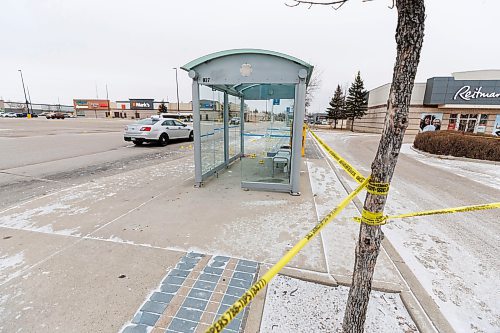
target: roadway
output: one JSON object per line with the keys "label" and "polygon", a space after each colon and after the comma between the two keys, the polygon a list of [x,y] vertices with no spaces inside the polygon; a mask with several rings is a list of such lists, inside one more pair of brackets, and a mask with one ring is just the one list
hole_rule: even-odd
{"label": "roadway", "polygon": [[[500,263],[497,259],[500,241],[500,210],[494,210],[396,220],[383,227],[385,234],[457,332],[491,332],[500,330],[498,298],[500,290],[496,282],[500,279]],[[421,154],[411,149],[411,141],[407,138],[399,156],[385,211],[389,215],[396,214],[496,202],[500,201],[500,165],[486,162],[458,159],[442,159]],[[370,166],[376,152],[380,136],[373,134],[352,133],[347,131],[317,131],[321,138],[343,157],[365,175],[370,174]],[[349,186],[355,188],[357,184],[346,176]]]}
{"label": "roadway", "polygon": [[0,118],[0,150],[2,154],[0,161],[0,209],[15,203],[30,199],[70,185],[74,185],[89,181],[91,179],[153,164],[158,159],[164,159],[177,152],[187,144],[180,141],[165,147],[150,145],[135,147],[132,143],[124,141],[122,135],[124,126],[133,122],[132,120],[71,118],[62,120],[48,120],[44,118],[22,119]]}

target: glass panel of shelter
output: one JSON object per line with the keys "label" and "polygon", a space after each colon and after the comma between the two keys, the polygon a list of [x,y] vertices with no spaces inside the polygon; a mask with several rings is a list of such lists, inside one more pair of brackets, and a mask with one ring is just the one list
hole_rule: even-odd
{"label": "glass panel of shelter", "polygon": [[249,182],[290,184],[291,145],[294,99],[268,99],[270,100],[252,101],[247,101],[248,105],[245,118],[244,147],[245,151],[241,161],[242,182]]}
{"label": "glass panel of shelter", "polygon": [[[294,98],[257,100],[243,100],[243,117],[241,117],[242,97],[228,95],[228,102],[229,116],[227,121],[229,129],[228,141],[229,159],[241,153],[241,168],[242,182],[278,184],[290,185],[291,157]],[[224,164],[224,93],[209,86],[199,84],[200,100],[201,156],[202,174],[206,174]],[[241,148],[241,122],[244,122],[245,130],[243,134],[244,146],[244,152]],[[288,95],[294,95],[296,85],[288,85]]]}
{"label": "glass panel of shelter", "polygon": [[229,159],[233,158],[241,152],[241,125],[240,112],[242,99],[239,97],[230,95],[228,100],[229,114]]}
{"label": "glass panel of shelter", "polygon": [[200,84],[200,103],[201,155],[202,174],[209,172],[224,163],[224,131],[223,97],[223,93],[206,86]]}

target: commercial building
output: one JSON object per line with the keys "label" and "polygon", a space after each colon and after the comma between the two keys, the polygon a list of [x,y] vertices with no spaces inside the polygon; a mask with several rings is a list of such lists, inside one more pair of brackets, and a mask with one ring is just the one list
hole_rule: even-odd
{"label": "commercial building", "polygon": [[94,118],[105,118],[110,116],[111,112],[111,108],[115,106],[111,104],[109,100],[95,99],[74,99],[73,102],[75,111],[78,116],[82,116]]}
{"label": "commercial building", "polygon": [[328,121],[328,114],[326,113],[311,113],[306,116],[307,118],[307,122],[311,124],[321,124]]}
{"label": "commercial building", "polygon": [[[406,132],[406,136],[414,136],[421,131],[434,130],[451,130],[475,133],[485,133],[500,136],[500,70],[479,70],[453,73],[451,77],[435,77],[428,79],[426,83],[415,83],[410,103],[409,118],[409,125]],[[354,131],[381,133],[384,123],[391,84],[389,83],[369,91],[368,107],[367,114],[360,119],[356,119],[354,123]]]}
{"label": "commercial building", "polygon": [[136,98],[132,98],[126,101],[116,101],[116,109],[112,110],[111,117],[116,118],[126,118],[137,119],[149,117],[155,114],[157,114],[161,104],[164,104],[167,109],[168,103],[162,102],[155,102],[154,99]]}
{"label": "commercial building", "polygon": [[[85,99],[74,99],[74,108],[79,116],[83,116],[91,118],[119,118],[138,119],[147,118],[158,113],[162,104],[166,107],[166,112],[191,117],[193,111],[192,102],[184,103],[157,101],[153,99],[143,98],[129,98],[131,99],[112,102],[107,100]],[[200,102],[200,115],[203,120],[218,120],[222,119],[223,109],[223,104],[216,100],[201,99]],[[229,107],[230,117],[234,117],[239,116],[240,109],[240,105],[236,103],[228,102]],[[248,106],[245,104],[244,109],[246,113]]]}
{"label": "commercial building", "polygon": [[114,102],[106,100],[88,99],[74,99],[74,108],[79,116],[84,116],[90,118],[117,118],[140,119],[149,117],[158,114],[161,104],[165,105],[167,112],[185,114],[192,114],[192,106],[191,102],[187,103],[172,103],[146,98],[131,98],[127,100],[122,100]]}
{"label": "commercial building", "polygon": [[[74,113],[74,107],[70,105],[55,104],[34,103],[29,104],[30,110],[35,114],[39,114],[43,112],[55,112]],[[0,112],[27,113],[26,106],[26,102],[16,102],[0,100]]]}

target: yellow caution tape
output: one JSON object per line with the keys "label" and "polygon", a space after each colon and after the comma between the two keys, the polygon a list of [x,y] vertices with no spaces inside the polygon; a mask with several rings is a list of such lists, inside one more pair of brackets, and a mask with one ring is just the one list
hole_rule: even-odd
{"label": "yellow caution tape", "polygon": [[383,183],[369,182],[367,186],[366,185],[366,190],[370,193],[376,195],[387,195],[389,191],[389,184],[387,183]]}
{"label": "yellow caution tape", "polygon": [[[350,164],[318,137],[314,132],[310,130],[310,132],[313,136],[318,142],[342,167],[351,177],[359,183],[362,183],[366,178]],[[387,195],[389,191],[389,183],[383,183],[371,182],[366,186],[366,190],[370,193],[374,195]]]}
{"label": "yellow caution tape", "polygon": [[334,151],[317,136],[314,132],[310,130],[310,132],[313,136],[318,142],[342,167],[351,177],[359,183],[362,183],[365,179],[365,177],[351,165],[344,159],[338,154]]}
{"label": "yellow caution tape", "polygon": [[225,312],[206,330],[206,333],[212,333],[221,332],[250,302],[271,280],[290,260],[294,258],[297,253],[315,236],[319,233],[319,231],[323,228],[344,209],[355,196],[359,194],[364,187],[368,184],[370,177],[368,177],[336,207],[327,215],[303,238],[291,249],[268,271],[262,276],[260,280],[256,283],[248,290]]}
{"label": "yellow caution tape", "polygon": [[500,202],[486,204],[466,206],[450,208],[417,212],[403,214],[397,215],[390,215],[382,216],[382,213],[373,213],[366,211],[364,208],[362,212],[362,217],[355,217],[354,220],[359,223],[363,222],[364,223],[371,224],[371,221],[375,220],[375,223],[381,223],[376,225],[385,224],[389,220],[402,218],[424,216],[433,215],[448,214],[455,213],[476,211],[483,210],[496,209],[500,208]]}
{"label": "yellow caution tape", "polygon": [[364,209],[363,208],[361,218],[356,218],[361,222],[366,224],[375,226],[382,225],[386,223],[387,217],[383,215],[383,212],[371,212]]}

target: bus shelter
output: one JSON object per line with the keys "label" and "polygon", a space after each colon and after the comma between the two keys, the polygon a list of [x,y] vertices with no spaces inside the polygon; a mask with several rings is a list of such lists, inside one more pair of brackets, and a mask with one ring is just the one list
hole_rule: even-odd
{"label": "bus shelter", "polygon": [[182,67],[192,80],[192,95],[194,140],[195,186],[200,186],[210,177],[229,167],[234,161],[240,161],[242,188],[286,192],[299,195],[299,183],[301,161],[302,129],[304,119],[306,86],[309,82],[313,68],[310,64],[288,55],[271,51],[255,49],[237,49],[217,52],[195,59]]}

